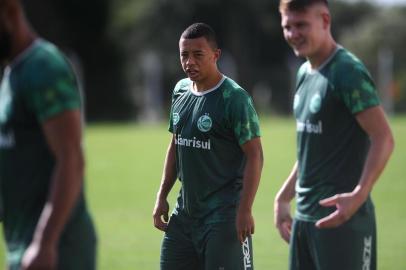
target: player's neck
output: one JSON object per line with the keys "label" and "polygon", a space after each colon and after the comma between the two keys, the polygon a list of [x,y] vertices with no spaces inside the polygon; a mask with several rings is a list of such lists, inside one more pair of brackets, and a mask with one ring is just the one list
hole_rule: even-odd
{"label": "player's neck", "polygon": [[194,81],[192,86],[194,91],[201,92],[203,92],[212,88],[216,86],[220,81],[223,77],[223,76],[217,69],[216,72],[212,75],[208,76],[205,80],[199,81]]}
{"label": "player's neck", "polygon": [[316,53],[312,56],[309,56],[308,59],[313,70],[317,69],[322,65],[334,54],[337,49],[337,43],[331,38],[329,38],[325,45],[321,46],[321,49]]}
{"label": "player's neck", "polygon": [[31,45],[37,37],[37,34],[33,31],[32,31],[28,25],[22,24],[18,29],[13,38],[12,45],[12,49],[10,54],[9,61],[10,63]]}

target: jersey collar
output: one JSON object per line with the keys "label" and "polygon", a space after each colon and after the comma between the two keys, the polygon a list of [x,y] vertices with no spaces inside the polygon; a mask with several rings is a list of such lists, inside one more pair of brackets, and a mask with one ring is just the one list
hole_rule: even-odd
{"label": "jersey collar", "polygon": [[189,91],[196,96],[202,96],[214,91],[219,88],[219,87],[224,81],[227,77],[224,75],[222,75],[222,77],[220,81],[212,88],[204,91],[197,91],[193,90],[192,86],[193,82],[191,80],[189,86]]}
{"label": "jersey collar", "polygon": [[342,47],[341,45],[337,45],[337,46],[333,53],[321,64],[318,68],[314,69],[311,68],[310,62],[307,62],[307,71],[309,74],[313,74],[320,71],[321,70],[331,61],[340,49],[342,49]]}
{"label": "jersey collar", "polygon": [[36,38],[31,44],[18,55],[14,58],[14,60],[8,65],[11,70],[13,68],[17,65],[23,61],[34,49],[41,40],[40,38]]}

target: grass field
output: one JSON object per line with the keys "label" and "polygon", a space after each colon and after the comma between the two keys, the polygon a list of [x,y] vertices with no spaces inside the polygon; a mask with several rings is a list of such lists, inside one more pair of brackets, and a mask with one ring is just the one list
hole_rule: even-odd
{"label": "grass field", "polygon": [[[159,269],[159,256],[162,233],[153,228],[151,214],[160,180],[165,151],[170,138],[165,125],[112,124],[114,125],[92,125],[87,128],[86,137],[87,167],[87,182],[86,187],[88,199],[96,224],[99,237],[98,265],[101,270],[152,270]],[[254,209],[254,214],[256,221],[256,232],[254,238],[254,258],[256,270],[280,270],[287,269],[287,246],[279,237],[273,225],[273,197],[289,172],[295,158],[295,144],[294,123],[292,119],[266,118],[261,121],[262,126],[265,163],[263,174]],[[406,121],[406,117],[396,117],[391,120],[396,142],[396,149],[386,171],[373,191],[378,223],[378,262],[380,270],[406,270]],[[171,207],[173,207],[178,188],[175,187],[170,199]],[[0,247],[0,265],[3,265],[4,257],[3,247]]]}

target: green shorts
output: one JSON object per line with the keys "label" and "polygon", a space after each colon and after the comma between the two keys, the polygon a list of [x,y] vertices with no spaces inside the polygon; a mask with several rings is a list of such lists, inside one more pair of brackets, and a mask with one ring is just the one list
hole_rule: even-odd
{"label": "green shorts", "polygon": [[[61,236],[58,249],[58,263],[57,270],[96,270],[96,245],[97,243],[96,236],[92,221],[88,215],[83,215],[80,220],[76,220],[67,226]],[[9,270],[21,270],[21,261],[25,251],[30,243],[29,239],[26,241],[23,240],[19,242],[7,243],[8,248],[7,259]]]}
{"label": "green shorts", "polygon": [[317,229],[314,222],[310,222],[298,220],[294,220],[290,244],[290,270],[368,270],[376,270],[376,225],[374,211],[359,211],[348,221],[339,227],[331,229]]}
{"label": "green shorts", "polygon": [[238,240],[234,221],[232,222],[208,224],[198,224],[195,222],[182,219],[173,214],[168,224],[168,228],[163,240],[161,251],[161,270],[250,270],[254,269],[253,263],[252,242],[251,237],[248,237],[242,245]]}

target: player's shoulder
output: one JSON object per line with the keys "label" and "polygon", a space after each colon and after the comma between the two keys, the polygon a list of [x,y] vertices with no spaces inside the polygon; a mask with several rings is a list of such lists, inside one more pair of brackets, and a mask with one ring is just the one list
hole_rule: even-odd
{"label": "player's shoulder", "polygon": [[359,70],[357,71],[367,72],[367,70],[362,61],[354,54],[348,50],[342,47],[340,47],[337,52],[332,62],[333,67],[335,71],[339,74],[346,74],[350,71]]}
{"label": "player's shoulder", "polygon": [[36,85],[40,86],[44,84],[50,83],[62,77],[74,78],[73,72],[67,60],[60,50],[54,45],[47,41],[38,38],[21,56],[21,59],[16,59],[18,61],[13,69],[21,81],[29,84],[31,89],[35,88]]}
{"label": "player's shoulder", "polygon": [[53,44],[47,41],[42,39],[38,39],[32,46],[32,50],[31,54],[27,60],[27,66],[36,66],[40,64],[41,68],[52,70],[66,70],[69,66],[66,58],[62,52]]}
{"label": "player's shoulder", "polygon": [[176,84],[174,88],[173,93],[175,95],[181,94],[189,90],[190,89],[191,81],[189,78],[184,78],[180,80],[176,83]]}
{"label": "player's shoulder", "polygon": [[225,77],[224,81],[220,86],[223,96],[226,101],[230,101],[230,102],[237,99],[247,99],[250,97],[247,91],[243,88],[236,82],[232,79],[227,77]]}
{"label": "player's shoulder", "polygon": [[344,48],[340,47],[337,52],[330,64],[328,70],[329,75],[328,76],[331,80],[332,84],[336,85],[338,87],[347,87],[355,84],[361,80],[372,80],[369,72],[360,59],[351,52]]}
{"label": "player's shoulder", "polygon": [[299,82],[305,78],[305,76],[310,69],[310,65],[309,61],[305,61],[305,62],[301,64],[297,72],[296,79],[297,82]]}

